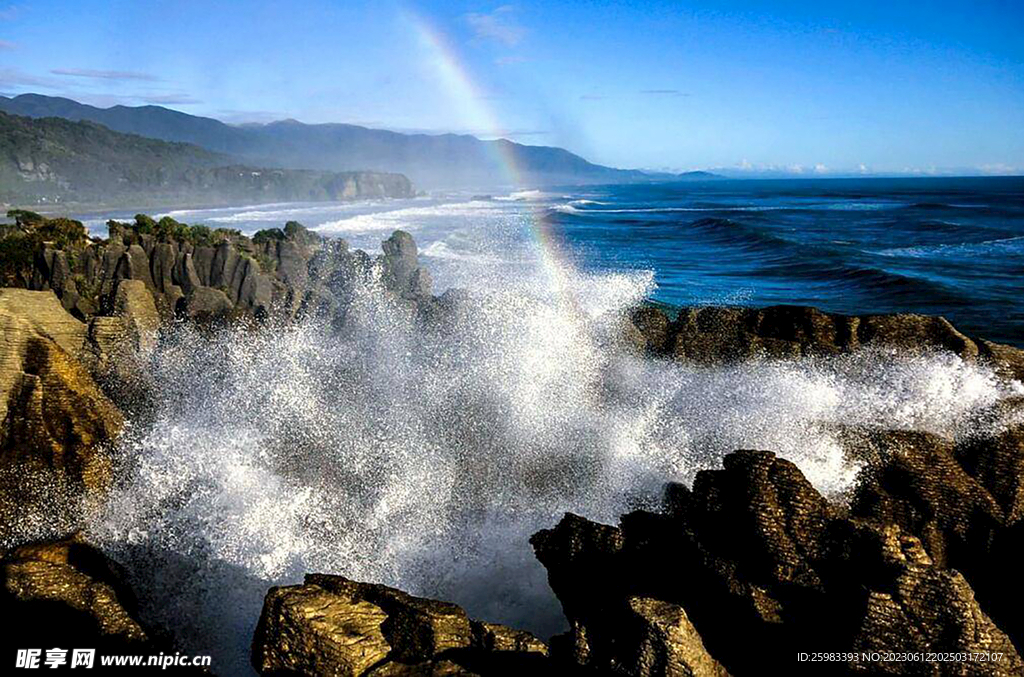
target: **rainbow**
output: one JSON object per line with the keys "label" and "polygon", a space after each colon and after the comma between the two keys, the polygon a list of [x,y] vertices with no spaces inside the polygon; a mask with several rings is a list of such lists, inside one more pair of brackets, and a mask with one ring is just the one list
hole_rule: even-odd
{"label": "rainbow", "polygon": [[[424,17],[408,6],[400,12],[404,22],[409,26],[432,67],[438,75],[452,103],[461,113],[465,124],[475,130],[482,130],[484,136],[492,136],[496,140],[485,145],[493,157],[493,163],[501,174],[501,180],[514,190],[527,184],[519,167],[513,144],[502,138],[504,131],[494,110],[488,106],[486,96],[475,83],[463,59],[443,34]],[[572,268],[563,253],[564,249],[561,242],[539,210],[530,210],[529,225],[531,234],[537,245],[541,260],[553,292],[567,310],[579,317],[580,310],[567,274]]]}

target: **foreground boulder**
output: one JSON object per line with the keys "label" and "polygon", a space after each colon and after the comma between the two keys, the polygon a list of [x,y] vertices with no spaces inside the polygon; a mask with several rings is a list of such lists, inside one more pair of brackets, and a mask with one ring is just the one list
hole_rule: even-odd
{"label": "foreground boulder", "polygon": [[29,534],[61,533],[69,528],[76,500],[84,494],[100,491],[111,481],[111,460],[108,449],[123,425],[122,413],[98,387],[86,365],[91,354],[87,327],[65,311],[52,293],[4,289],[0,291],[0,516],[0,543],[8,543],[16,531]]}
{"label": "foreground boulder", "polygon": [[1024,537],[1021,486],[1024,457],[1024,426],[1011,415],[994,427],[998,432],[991,436],[973,436],[955,444],[934,435],[905,431],[875,432],[861,448],[874,447],[881,455],[862,472],[850,506],[852,515],[874,521],[897,524],[903,532],[918,536],[929,558],[939,566],[961,572],[972,587],[981,606],[1011,638],[1016,646],[1024,646],[1024,616],[1019,612],[1024,601],[1024,581],[1019,574],[1016,552]]}
{"label": "foreground boulder", "polygon": [[674,320],[659,308],[645,307],[633,312],[631,327],[627,334],[639,348],[650,354],[666,356],[682,361],[705,363],[731,362],[753,358],[783,358],[836,355],[867,347],[910,354],[940,351],[951,352],[970,362],[983,362],[1011,378],[1024,379],[1024,350],[964,335],[942,317],[908,314],[851,316],[798,306],[776,306],[760,308],[710,307],[682,308]]}
{"label": "foreground boulder", "polygon": [[[651,607],[666,610],[683,625],[676,635],[686,641],[687,668],[681,674],[716,674],[715,659],[733,674],[952,674],[1019,675],[1024,665],[1010,638],[985,613],[964,576],[933,561],[919,538],[892,522],[850,518],[823,498],[794,465],[767,452],[741,451],[726,456],[722,470],[699,472],[691,488],[669,485],[664,513],[637,512],[624,516],[619,527],[602,525],[568,514],[556,528],[537,533],[531,541],[570,623],[569,635],[552,643],[553,657],[620,674],[643,674],[634,630],[638,597]],[[873,656],[872,652],[996,652],[997,661],[940,663],[917,660],[888,662]],[[797,662],[799,652],[849,652],[859,659],[826,664]]]}
{"label": "foreground boulder", "polygon": [[516,675],[546,670],[547,646],[529,634],[502,626],[471,620],[460,607],[449,603],[415,597],[387,586],[355,582],[336,575],[310,574],[302,585],[270,588],[253,640],[252,661],[259,674],[359,675]]}
{"label": "foreground boulder", "polygon": [[12,658],[15,649],[63,647],[94,648],[109,652],[142,653],[151,648],[150,637],[136,618],[135,601],[115,565],[93,547],[73,539],[20,546],[5,554],[0,561],[0,605],[6,618],[12,621],[0,636],[5,660]]}

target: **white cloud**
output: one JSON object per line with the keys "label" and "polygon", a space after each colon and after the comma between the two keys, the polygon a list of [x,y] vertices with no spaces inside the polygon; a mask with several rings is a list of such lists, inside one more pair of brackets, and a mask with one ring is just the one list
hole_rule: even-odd
{"label": "white cloud", "polygon": [[152,95],[139,97],[145,102],[151,104],[167,105],[174,104],[182,105],[199,104],[204,102],[186,94],[163,94],[161,95]]}
{"label": "white cloud", "polygon": [[72,68],[50,70],[51,74],[84,78],[110,80],[160,81],[160,78],[152,74],[130,71],[104,70]]}
{"label": "white cloud", "polygon": [[1019,175],[1024,174],[1024,169],[1004,163],[989,163],[978,166],[977,170],[982,173],[988,175]]}
{"label": "white cloud", "polygon": [[465,15],[465,19],[473,31],[476,39],[495,41],[507,46],[515,46],[525,37],[526,31],[515,19],[513,6],[504,5],[489,13],[469,13]]}

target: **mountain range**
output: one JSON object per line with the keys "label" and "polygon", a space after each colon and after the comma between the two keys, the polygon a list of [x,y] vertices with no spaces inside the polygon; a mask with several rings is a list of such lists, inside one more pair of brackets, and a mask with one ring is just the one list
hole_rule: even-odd
{"label": "mountain range", "polygon": [[395,172],[408,176],[418,189],[495,187],[514,183],[524,186],[571,184],[642,182],[717,178],[706,171],[672,174],[613,168],[595,164],[564,149],[550,146],[529,146],[502,139],[485,141],[469,135],[447,134],[408,134],[347,124],[306,124],[292,120],[236,126],[158,106],[100,108],[64,98],[24,93],[12,98],[0,97],[0,111],[33,118],[54,117],[96,123],[117,132],[166,141],[190,144],[231,158],[233,163],[283,169]]}
{"label": "mountain range", "polygon": [[258,167],[239,164],[237,158],[189,144],[115,132],[97,123],[50,117],[36,119],[0,113],[0,201],[10,205],[35,205],[75,202],[114,206],[129,203],[138,206],[144,204],[214,203],[337,200],[375,197],[410,197],[414,194],[409,178],[397,173],[353,172]]}

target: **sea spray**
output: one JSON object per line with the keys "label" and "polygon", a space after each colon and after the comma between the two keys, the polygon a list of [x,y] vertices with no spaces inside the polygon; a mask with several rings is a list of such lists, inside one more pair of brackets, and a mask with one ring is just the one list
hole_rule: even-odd
{"label": "sea spray", "polygon": [[88,535],[127,567],[147,619],[174,633],[184,651],[214,654],[218,673],[245,674],[251,632],[268,586],[298,582],[306,571],[338,573],[460,603],[474,616],[528,628],[545,636],[561,629],[560,610],[528,545],[529,535],[571,511],[605,522],[634,507],[656,507],[665,481],[690,481],[699,469],[717,467],[723,455],[737,448],[768,448],[797,463],[821,490],[836,497],[849,487],[858,469],[843,453],[839,430],[844,426],[919,429],[956,437],[969,433],[977,414],[1013,391],[988,371],[951,356],[900,357],[867,351],[843,357],[702,367],[639,358],[620,340],[622,315],[650,291],[650,275],[582,275],[567,266],[558,272],[564,287],[547,295],[488,289],[446,296],[446,311],[432,325],[372,284],[357,290],[342,332],[311,319],[294,325],[254,330],[236,326],[210,335],[181,325],[163,337],[148,365],[157,398],[152,425],[133,427],[123,441],[121,480],[90,520]]}

